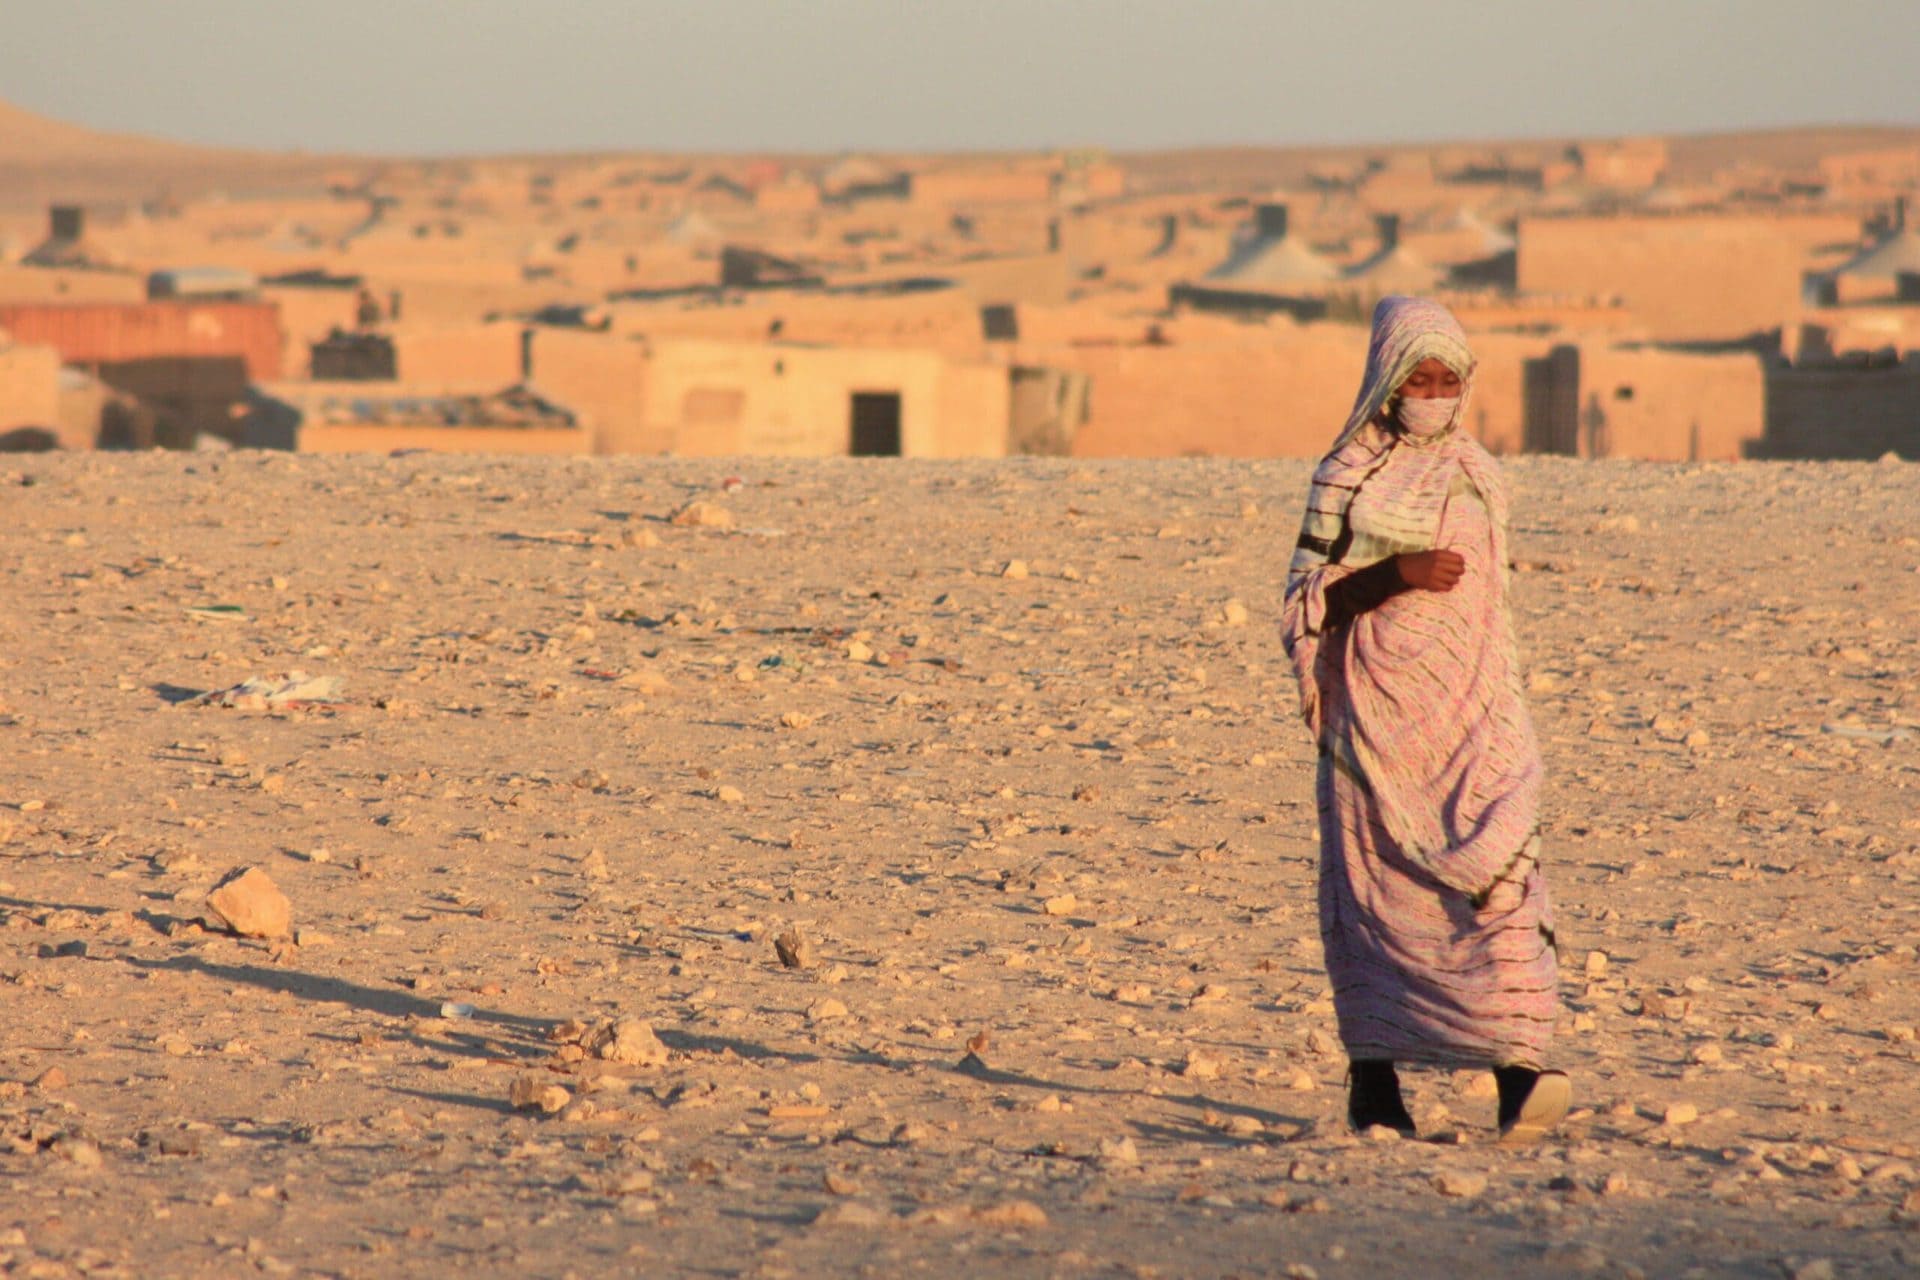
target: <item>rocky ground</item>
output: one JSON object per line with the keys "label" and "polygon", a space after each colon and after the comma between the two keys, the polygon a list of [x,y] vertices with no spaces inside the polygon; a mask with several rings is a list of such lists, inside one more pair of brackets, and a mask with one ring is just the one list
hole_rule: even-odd
{"label": "rocky ground", "polygon": [[[1410,1076],[1421,1141],[1369,1142],[1344,1130],[1342,1068],[1314,919],[1313,763],[1273,624],[1307,464],[520,461],[432,456],[350,460],[240,455],[42,457],[0,464],[0,747],[0,1272],[22,1275],[716,1274],[1892,1276],[1920,1269],[1920,895],[1920,466],[1513,463],[1516,619],[1551,773],[1546,862],[1558,901],[1567,1004],[1559,1047],[1579,1108],[1555,1139],[1517,1152],[1493,1144],[1491,1077],[1473,1071]],[[301,671],[308,702],[196,696]],[[259,901],[208,905],[217,882],[248,866]]]}

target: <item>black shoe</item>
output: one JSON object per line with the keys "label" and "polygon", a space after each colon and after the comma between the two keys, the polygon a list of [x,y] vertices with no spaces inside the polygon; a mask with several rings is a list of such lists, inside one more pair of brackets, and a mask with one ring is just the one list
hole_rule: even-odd
{"label": "black shoe", "polygon": [[1349,1123],[1357,1133],[1378,1125],[1389,1128],[1407,1137],[1416,1136],[1416,1126],[1401,1097],[1396,1070],[1392,1062],[1383,1060],[1355,1060],[1349,1066]]}
{"label": "black shoe", "polygon": [[1569,1111],[1572,1096],[1570,1079],[1564,1072],[1513,1066],[1495,1067],[1499,1098],[1498,1120],[1500,1139],[1503,1143],[1519,1143],[1537,1140],[1550,1132]]}

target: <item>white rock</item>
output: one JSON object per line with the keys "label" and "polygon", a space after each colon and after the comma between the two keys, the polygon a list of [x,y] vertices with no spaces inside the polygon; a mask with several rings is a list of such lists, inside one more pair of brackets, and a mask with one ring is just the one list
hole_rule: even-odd
{"label": "white rock", "polygon": [[248,867],[231,873],[207,896],[207,904],[219,921],[237,935],[266,939],[279,939],[291,936],[291,905],[265,871],[257,867]]}
{"label": "white rock", "polygon": [[626,1065],[653,1067],[667,1065],[671,1053],[653,1031],[649,1022],[635,1018],[623,1018],[599,1025],[586,1039],[584,1047],[601,1059]]}
{"label": "white rock", "polygon": [[1469,1198],[1477,1196],[1484,1192],[1488,1184],[1487,1175],[1478,1172],[1444,1171],[1434,1175],[1433,1186],[1441,1195],[1453,1198]]}

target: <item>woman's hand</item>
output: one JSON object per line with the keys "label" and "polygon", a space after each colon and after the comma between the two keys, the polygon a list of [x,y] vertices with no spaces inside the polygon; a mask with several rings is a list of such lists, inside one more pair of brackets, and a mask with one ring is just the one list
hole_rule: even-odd
{"label": "woman's hand", "polygon": [[1416,553],[1404,553],[1395,557],[1397,571],[1407,585],[1417,589],[1440,592],[1451,591],[1465,573],[1465,559],[1457,552],[1445,548]]}

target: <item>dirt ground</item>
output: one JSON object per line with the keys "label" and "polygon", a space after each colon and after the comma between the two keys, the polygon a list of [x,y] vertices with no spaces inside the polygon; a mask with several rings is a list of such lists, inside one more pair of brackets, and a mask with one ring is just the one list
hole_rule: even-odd
{"label": "dirt ground", "polygon": [[[1421,1141],[1371,1142],[1345,1131],[1342,1066],[1315,925],[1313,760],[1272,622],[1307,478],[1306,463],[571,461],[211,455],[46,457],[0,463],[0,747],[0,1272],[11,1275],[1293,1275],[1896,1276],[1920,1270],[1920,894],[1920,466],[1513,462],[1516,619],[1550,772],[1546,863],[1560,914],[1565,1007],[1556,1057],[1575,1077],[1577,1111],[1558,1136],[1528,1150],[1494,1145],[1490,1076],[1410,1074]],[[212,919],[208,890],[253,865],[291,900],[291,939],[235,938]],[[227,708],[194,696],[296,671],[343,681],[339,704]],[[732,524],[668,522],[696,499]]]}

